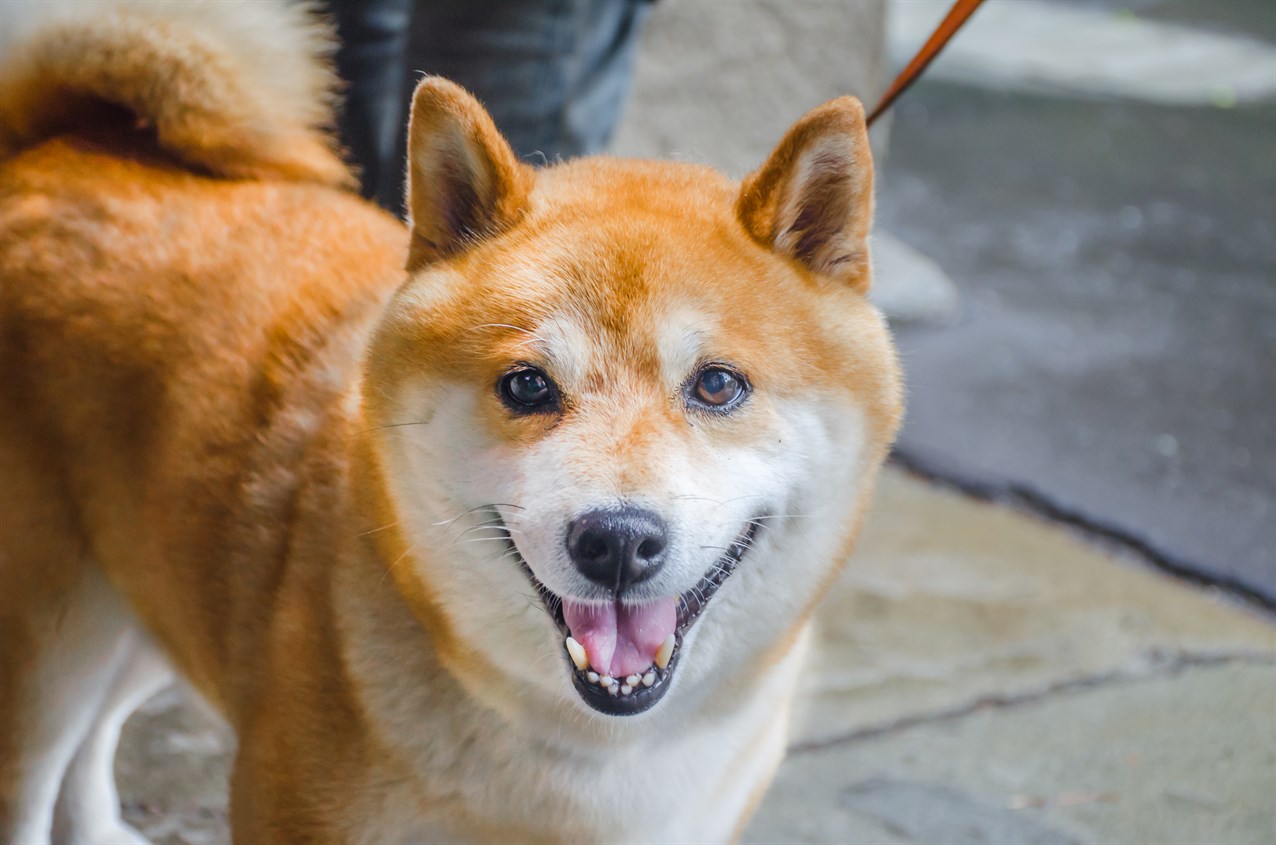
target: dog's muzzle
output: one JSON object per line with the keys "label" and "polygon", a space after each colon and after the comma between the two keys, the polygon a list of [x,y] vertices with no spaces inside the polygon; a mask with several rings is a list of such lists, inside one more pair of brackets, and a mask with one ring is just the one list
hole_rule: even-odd
{"label": "dog's muzzle", "polygon": [[[686,635],[702,614],[708,603],[737,567],[752,544],[761,518],[750,519],[736,540],[692,589],[683,594],[641,603],[625,603],[623,589],[612,594],[618,597],[601,601],[584,601],[556,595],[539,581],[520,554],[518,558],[564,638],[564,651],[576,691],[591,708],[609,715],[633,715],[650,709],[667,693],[676,670]],[[597,530],[605,533],[588,541],[595,544],[582,556],[600,577],[590,579],[612,591],[627,577],[644,572],[652,563],[628,559],[628,555],[641,556],[641,543],[659,537],[659,552],[648,547],[647,561],[663,556],[666,535],[662,525],[645,519],[608,516],[587,521],[581,535]],[[569,532],[569,550],[577,533],[579,518]],[[517,546],[510,540],[511,549],[517,554]]]}

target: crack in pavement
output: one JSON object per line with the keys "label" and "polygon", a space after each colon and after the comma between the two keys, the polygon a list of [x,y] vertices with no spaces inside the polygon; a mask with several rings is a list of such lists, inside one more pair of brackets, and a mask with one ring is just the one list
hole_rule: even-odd
{"label": "crack in pavement", "polygon": [[1158,547],[1150,541],[1118,525],[1110,523],[1066,505],[1036,487],[1022,482],[975,479],[941,467],[937,462],[897,446],[891,453],[890,463],[920,478],[957,491],[974,499],[1017,508],[1051,521],[1062,524],[1134,554],[1153,567],[1176,578],[1198,585],[1217,588],[1232,598],[1266,614],[1276,614],[1276,597],[1269,596],[1232,577],[1209,575],[1200,563],[1185,559]]}
{"label": "crack in pavement", "polygon": [[1054,695],[1092,689],[1112,683],[1130,683],[1160,677],[1169,677],[1189,669],[1229,665],[1276,666],[1276,654],[1253,652],[1234,652],[1203,654],[1167,653],[1157,648],[1140,655],[1149,662],[1137,667],[1128,667],[1053,683],[1027,692],[1006,694],[992,693],[950,708],[903,718],[891,722],[858,729],[842,735],[797,743],[788,747],[787,754],[794,755],[817,751],[883,736],[920,726],[955,720],[988,708],[1011,708],[1044,700]]}

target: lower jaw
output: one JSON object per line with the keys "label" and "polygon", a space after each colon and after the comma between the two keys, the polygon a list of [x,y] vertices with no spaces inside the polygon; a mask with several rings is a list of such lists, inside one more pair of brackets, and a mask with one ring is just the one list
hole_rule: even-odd
{"label": "lower jaw", "polygon": [[[571,665],[573,685],[583,701],[593,709],[606,715],[617,716],[637,715],[651,708],[663,698],[670,688],[679,659],[683,640],[683,631],[675,633],[677,643],[668,664],[662,669],[654,665],[643,673],[625,678],[613,678],[610,685],[601,683],[609,678],[588,670],[580,670]],[[651,684],[644,684],[646,677],[651,677]],[[591,681],[591,676],[599,679]]]}
{"label": "lower jaw", "polygon": [[[669,691],[679,662],[684,642],[692,626],[697,622],[707,603],[734,570],[753,541],[758,522],[751,519],[742,534],[697,587],[679,597],[679,619],[674,635],[676,644],[664,668],[653,665],[641,674],[624,679],[612,678],[613,684],[602,683],[608,677],[587,669],[578,669],[564,647],[563,652],[576,692],[591,709],[608,716],[628,716],[640,714],[656,705]],[[562,616],[561,600],[540,583],[519,555],[518,559],[538,592],[564,638],[571,636]],[[651,674],[651,683],[644,683]]]}

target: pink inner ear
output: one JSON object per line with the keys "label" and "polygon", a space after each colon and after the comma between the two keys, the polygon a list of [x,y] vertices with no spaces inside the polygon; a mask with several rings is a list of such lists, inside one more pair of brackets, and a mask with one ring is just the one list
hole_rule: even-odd
{"label": "pink inner ear", "polygon": [[830,259],[825,254],[840,238],[850,221],[853,176],[850,172],[845,158],[826,150],[813,155],[805,165],[804,182],[796,187],[793,198],[795,208],[784,216],[796,212],[777,242],[782,242],[787,251],[799,260],[818,269]]}
{"label": "pink inner ear", "polygon": [[491,186],[493,165],[480,145],[480,139],[467,137],[462,131],[464,126],[445,124],[427,141],[413,151],[413,191],[429,192],[425,198],[413,196],[414,211],[420,208],[420,217],[414,216],[412,221],[415,228],[439,254],[446,255],[457,250],[495,226]]}
{"label": "pink inner ear", "polygon": [[795,123],[761,167],[742,182],[735,213],[747,232],[760,244],[792,258],[818,274],[831,276],[863,293],[869,286],[867,239],[872,220],[872,158],[861,104],[852,97],[842,97],[819,106]]}
{"label": "pink inner ear", "polygon": [[485,175],[470,170],[463,151],[448,151],[449,158],[439,163],[435,188],[439,193],[439,222],[445,236],[456,241],[472,238],[482,233],[487,226],[485,221],[490,215],[490,202],[482,193],[482,185],[486,180]]}
{"label": "pink inner ear", "polygon": [[817,149],[802,156],[794,168],[777,221],[780,225],[775,241],[776,248],[790,255],[820,273],[838,275],[863,264],[863,236],[858,233],[865,228],[861,214],[867,216],[872,211],[858,207],[864,202],[862,181],[852,149],[839,149],[824,140]]}
{"label": "pink inner ear", "polygon": [[457,85],[437,78],[427,78],[420,83],[414,96],[409,128],[409,204],[413,233],[407,269],[414,270],[428,262],[460,253],[484,238],[514,225],[521,218],[534,176],[531,169],[521,164],[478,101]]}

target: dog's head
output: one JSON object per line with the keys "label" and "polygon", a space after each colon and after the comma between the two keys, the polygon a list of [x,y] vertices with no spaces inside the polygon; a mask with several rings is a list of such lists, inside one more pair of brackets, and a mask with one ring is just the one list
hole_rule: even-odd
{"label": "dog's head", "polygon": [[873,175],[862,107],[850,97],[832,101],[801,118],[759,170],[738,184],[702,166],[589,158],[536,171],[520,164],[477,101],[451,83],[429,78],[415,92],[409,139],[410,274],[377,330],[366,365],[363,404],[403,554],[390,570],[457,677],[495,706],[514,711],[519,700],[558,701],[612,715],[639,713],[666,698],[687,700],[746,686],[804,620],[848,553],[873,479],[902,413],[898,367],[884,322],[866,300]]}

